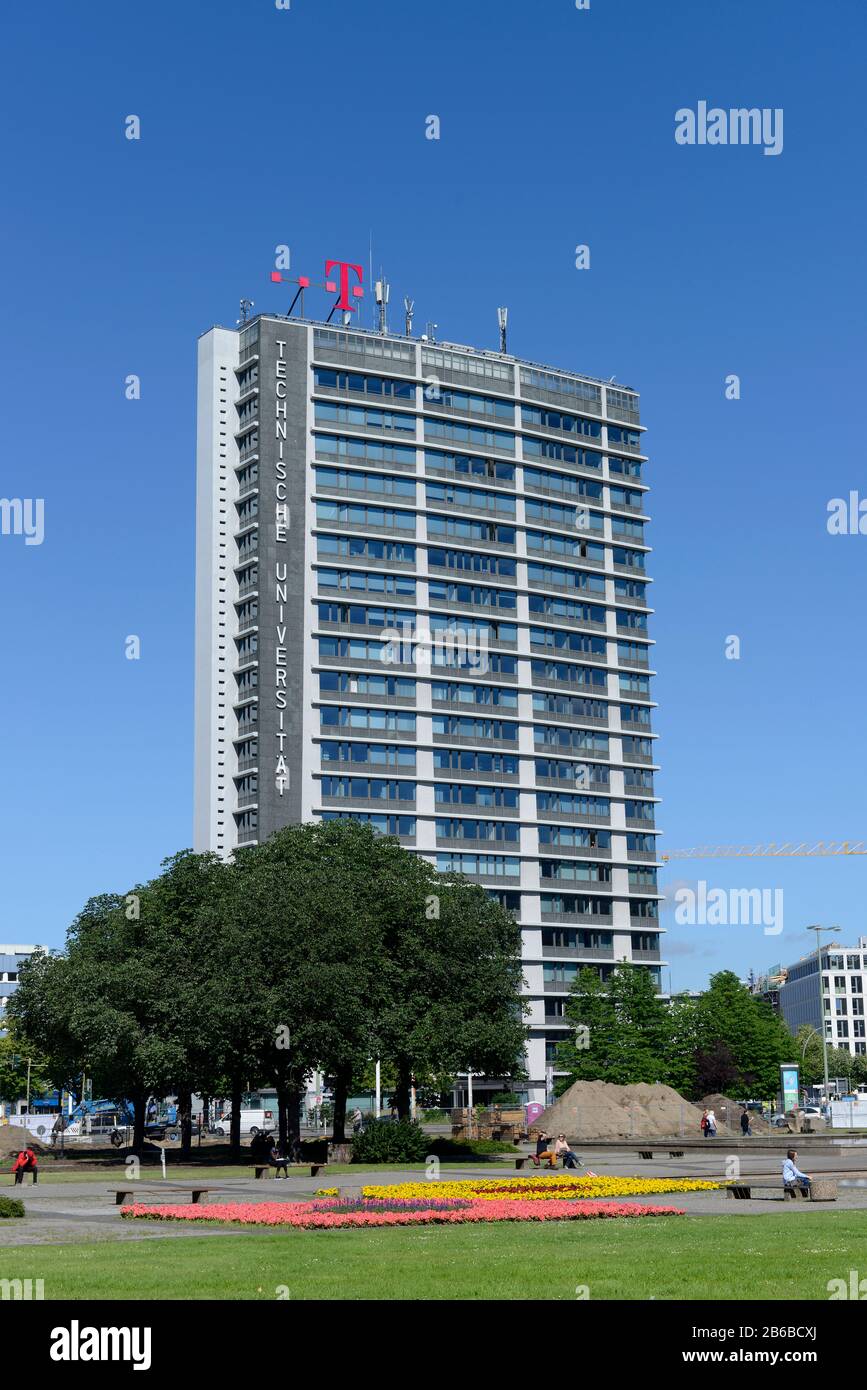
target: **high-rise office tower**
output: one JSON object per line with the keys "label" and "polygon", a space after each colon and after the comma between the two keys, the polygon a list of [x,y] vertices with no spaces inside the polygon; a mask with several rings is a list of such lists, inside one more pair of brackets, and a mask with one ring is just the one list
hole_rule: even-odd
{"label": "high-rise office tower", "polygon": [[628,388],[493,351],[262,313],[236,330],[212,328],[199,344],[195,846],[225,854],[298,820],[350,815],[369,821],[442,869],[462,872],[502,900],[521,922],[530,1018],[528,1099],[543,1101],[570,984],[584,964],[606,973],[621,959],[643,963],[662,988],[658,905],[644,466],[638,396]]}

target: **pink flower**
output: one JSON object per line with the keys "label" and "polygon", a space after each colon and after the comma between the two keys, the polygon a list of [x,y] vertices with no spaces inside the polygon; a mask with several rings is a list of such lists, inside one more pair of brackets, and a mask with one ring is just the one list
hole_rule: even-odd
{"label": "pink flower", "polygon": [[122,1217],[291,1227],[305,1229],[330,1229],[440,1224],[462,1224],[474,1222],[568,1220],[684,1214],[684,1210],[673,1207],[651,1206],[625,1201],[561,1200],[504,1200],[470,1201],[456,1208],[433,1207],[417,1210],[324,1210],[315,1202],[289,1203],[224,1203],[205,1206],[191,1204],[150,1206],[138,1203],[121,1208]]}

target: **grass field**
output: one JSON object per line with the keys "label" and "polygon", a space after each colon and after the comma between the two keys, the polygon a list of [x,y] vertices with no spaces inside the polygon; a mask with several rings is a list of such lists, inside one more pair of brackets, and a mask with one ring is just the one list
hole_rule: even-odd
{"label": "grass field", "polygon": [[535,1225],[241,1234],[103,1244],[6,1248],[0,1252],[0,1278],[44,1278],[46,1299],[276,1299],[278,1295],[295,1300],[425,1300],[526,1299],[575,1300],[578,1286],[587,1286],[592,1299],[825,1300],[831,1278],[848,1278],[849,1269],[867,1270],[867,1212],[815,1213],[804,1212],[796,1223],[781,1217],[685,1217]]}
{"label": "grass field", "polygon": [[[190,1180],[201,1179],[214,1181],[225,1178],[253,1178],[253,1162],[239,1165],[219,1164],[184,1164],[167,1162],[166,1181],[182,1184]],[[39,1164],[39,1187],[56,1183],[92,1181],[118,1185],[116,1180],[124,1178],[124,1167],[123,1163],[97,1168],[53,1168],[48,1160]],[[399,1163],[391,1165],[379,1162],[368,1164],[327,1164],[315,1180],[309,1179],[314,1186],[336,1185],[330,1180],[336,1176],[352,1176],[360,1182],[371,1172],[388,1172],[389,1168],[402,1172],[416,1172],[422,1177],[427,1169],[424,1163]],[[486,1160],[473,1159],[469,1160],[450,1160],[442,1169],[449,1171],[469,1168],[474,1172],[486,1169]],[[162,1170],[159,1164],[148,1163],[142,1166],[142,1180],[157,1182],[162,1181]],[[0,1168],[0,1191],[13,1188],[13,1181],[7,1167],[5,1173]],[[309,1174],[309,1165],[303,1165],[293,1170],[293,1175]],[[32,1184],[28,1174],[24,1187],[28,1192]],[[14,1195],[22,1195],[20,1186]]]}

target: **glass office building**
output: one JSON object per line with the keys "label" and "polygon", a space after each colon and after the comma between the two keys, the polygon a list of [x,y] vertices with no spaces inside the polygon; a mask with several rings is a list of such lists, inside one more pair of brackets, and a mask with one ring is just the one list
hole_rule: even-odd
{"label": "glass office building", "polygon": [[571,982],[584,965],[606,974],[621,959],[638,962],[661,984],[656,808],[645,467],[637,393],[625,387],[492,351],[263,314],[236,330],[213,328],[200,339],[198,391],[195,846],[224,854],[298,821],[337,816],[362,818],[444,870],[459,871],[498,897],[521,922],[530,1019],[529,1100],[543,1100]]}

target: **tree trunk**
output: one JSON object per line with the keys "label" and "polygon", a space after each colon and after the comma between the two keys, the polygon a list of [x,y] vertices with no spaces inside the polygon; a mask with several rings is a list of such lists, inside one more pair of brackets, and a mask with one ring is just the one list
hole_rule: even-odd
{"label": "tree trunk", "polygon": [[296,1161],[300,1158],[300,1108],[304,1094],[304,1086],[296,1083],[287,1086],[287,1132],[288,1152],[291,1158]]}
{"label": "tree trunk", "polygon": [[185,1089],[178,1092],[177,1102],[180,1125],[181,1143],[180,1155],[183,1160],[191,1159],[192,1135],[191,1113],[192,1097],[190,1089]]}
{"label": "tree trunk", "polygon": [[332,1139],[335,1144],[345,1142],[345,1131],[348,1094],[352,1079],[352,1071],[348,1067],[336,1070],[333,1095],[333,1112]]}
{"label": "tree trunk", "polygon": [[410,1100],[412,1081],[412,1070],[408,1059],[400,1058],[397,1063],[397,1082],[394,1094],[394,1101],[400,1119],[408,1118],[410,1113]]}
{"label": "tree trunk", "polygon": [[146,1096],[137,1093],[133,1099],[134,1120],[132,1149],[135,1154],[140,1156],[143,1152],[144,1142],[144,1134],[146,1114]]}
{"label": "tree trunk", "polygon": [[240,1161],[241,1155],[241,1122],[242,1088],[240,1080],[233,1079],[232,1083],[230,1101],[231,1114],[230,1119],[230,1140],[231,1156],[233,1160]]}
{"label": "tree trunk", "polygon": [[289,1139],[288,1130],[288,1110],[290,1093],[284,1082],[277,1082],[276,1088],[278,1111],[278,1145],[280,1153],[285,1155],[287,1151],[287,1144]]}

